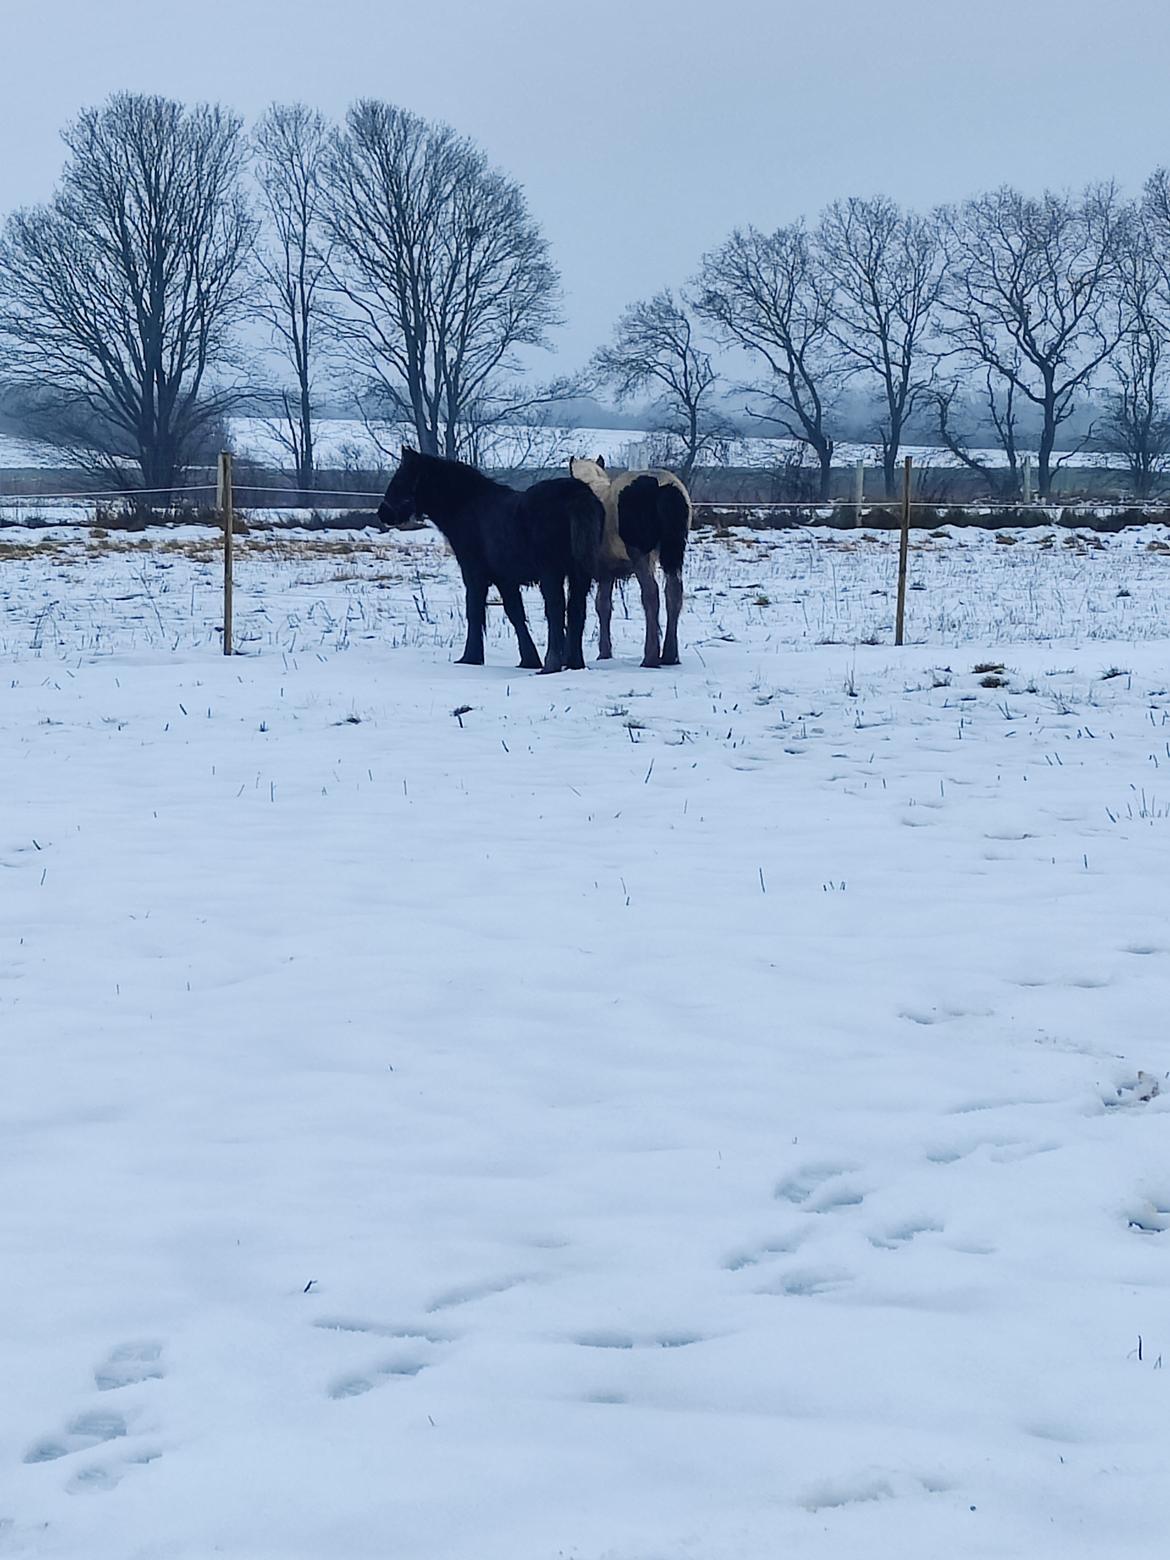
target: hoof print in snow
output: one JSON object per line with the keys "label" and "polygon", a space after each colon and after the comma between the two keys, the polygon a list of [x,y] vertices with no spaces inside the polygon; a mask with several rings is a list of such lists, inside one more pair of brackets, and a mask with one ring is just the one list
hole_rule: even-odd
{"label": "hoof print in snow", "polygon": [[82,1492],[105,1491],[114,1488],[120,1480],[121,1470],[110,1467],[97,1465],[80,1470],[75,1474],[69,1485],[71,1492]]}
{"label": "hoof print in snow", "polygon": [[157,1460],[162,1454],[156,1450],[148,1450],[128,1458],[123,1463],[108,1465],[94,1464],[81,1469],[77,1472],[67,1486],[69,1493],[83,1493],[107,1491],[119,1484],[126,1473],[135,1467],[145,1465]]}
{"label": "hoof print in snow", "polygon": [[430,1350],[451,1341],[447,1335],[416,1328],[395,1326],[349,1318],[323,1317],[312,1324],[320,1330],[362,1337],[393,1340],[405,1346],[400,1351],[371,1365],[364,1365],[336,1377],[327,1389],[328,1396],[337,1401],[364,1395],[390,1380],[415,1377],[434,1363]]}
{"label": "hoof print in snow", "polygon": [[948,1481],[935,1475],[921,1475],[864,1473],[827,1482],[810,1490],[799,1503],[810,1512],[837,1509],[855,1504],[872,1502],[895,1498],[900,1495],[911,1496],[945,1493],[952,1487]]}
{"label": "hoof print in snow", "polygon": [[777,1238],[752,1248],[742,1249],[728,1257],[723,1264],[726,1271],[735,1272],[759,1265],[773,1257],[789,1255],[798,1250],[803,1237],[798,1231],[788,1236]]}
{"label": "hoof print in snow", "polygon": [[818,1270],[810,1269],[790,1272],[760,1291],[762,1293],[804,1298],[827,1294],[840,1289],[852,1282],[854,1275],[840,1270]]}
{"label": "hoof print in snow", "polygon": [[399,1340],[421,1340],[432,1345],[451,1341],[449,1335],[422,1328],[400,1326],[349,1318],[322,1317],[312,1324],[318,1330],[346,1333]]}
{"label": "hoof print in snow", "polygon": [[964,1144],[936,1148],[928,1151],[926,1157],[929,1163],[941,1165],[949,1165],[986,1150],[989,1156],[1002,1160],[1008,1157],[1026,1157],[1013,1152],[1024,1147],[1017,1139],[999,1136],[977,1138]]}
{"label": "hoof print in snow", "polygon": [[636,1335],[618,1331],[598,1331],[578,1335],[574,1341],[579,1346],[592,1349],[620,1350],[671,1349],[683,1348],[705,1341],[702,1335],[687,1333],[672,1333]]}
{"label": "hoof print in snow", "polygon": [[841,1185],[827,1188],[808,1203],[807,1207],[810,1212],[824,1214],[848,1208],[861,1206],[864,1201],[864,1194],[855,1187],[848,1185]]}
{"label": "hoof print in snow", "polygon": [[919,1235],[943,1232],[943,1223],[927,1219],[905,1221],[880,1234],[871,1234],[868,1238],[871,1245],[879,1249],[894,1250],[911,1242]]}
{"label": "hoof print in snow", "polygon": [[1145,1104],[1149,1103],[1159,1096],[1161,1089],[1160,1080],[1149,1073],[1139,1070],[1134,1078],[1116,1086],[1112,1094],[1104,1097],[1102,1102],[1107,1109]]}
{"label": "hoof print in snow", "polygon": [[775,1188],[774,1195],[777,1199],[818,1212],[828,1211],[833,1208],[861,1204],[864,1196],[851,1188],[831,1185],[838,1178],[851,1172],[855,1166],[831,1164],[815,1164],[802,1168],[780,1182]]}
{"label": "hoof print in snow", "polygon": [[1170,1198],[1157,1198],[1148,1200],[1128,1216],[1128,1228],[1143,1234],[1161,1234],[1170,1229]]}
{"label": "hoof print in snow", "polygon": [[328,1390],[328,1396],[336,1401],[363,1395],[387,1381],[397,1378],[410,1378],[418,1375],[427,1368],[428,1362],[420,1359],[399,1359],[378,1364],[364,1374],[358,1373],[347,1375],[335,1381]]}
{"label": "hoof print in snow", "polygon": [[517,1275],[458,1286],[441,1293],[425,1308],[429,1314],[461,1306],[502,1294],[531,1281],[529,1275]]}
{"label": "hoof print in snow", "polygon": [[819,1487],[807,1493],[800,1503],[809,1512],[838,1509],[849,1505],[893,1498],[894,1491],[890,1483],[883,1479],[869,1479],[851,1481],[839,1481]]}
{"label": "hoof print in snow", "polygon": [[162,1348],[158,1342],[131,1342],[115,1348],[103,1363],[94,1368],[95,1384],[100,1391],[109,1391],[150,1380],[162,1379],[165,1373],[161,1363]]}
{"label": "hoof print in snow", "polygon": [[30,1448],[23,1459],[25,1463],[33,1464],[55,1460],[125,1436],[128,1432],[125,1417],[116,1413],[98,1411],[81,1415],[74,1419],[60,1436],[42,1438]]}

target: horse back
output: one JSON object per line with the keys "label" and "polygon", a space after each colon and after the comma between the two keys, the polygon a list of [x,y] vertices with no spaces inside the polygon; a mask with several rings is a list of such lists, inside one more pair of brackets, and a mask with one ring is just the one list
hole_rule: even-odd
{"label": "horse back", "polygon": [[612,481],[606,504],[606,532],[602,557],[611,571],[626,572],[631,566],[631,551],[661,562],[666,572],[677,573],[681,570],[692,519],[691,502],[685,486],[674,474],[664,470],[624,473]]}
{"label": "horse back", "polygon": [[587,485],[573,477],[556,477],[533,484],[522,495],[534,551],[547,571],[567,577],[577,573],[596,577],[605,517],[604,506]]}

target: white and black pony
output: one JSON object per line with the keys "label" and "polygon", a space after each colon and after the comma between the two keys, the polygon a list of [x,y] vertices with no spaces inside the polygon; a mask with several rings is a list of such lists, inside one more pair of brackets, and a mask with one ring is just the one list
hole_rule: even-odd
{"label": "white and black pony", "polygon": [[[599,626],[599,660],[612,658],[610,627],[614,581],[633,574],[638,580],[645,617],[644,668],[679,663],[677,631],[683,600],[683,563],[692,520],[692,505],[686,488],[674,474],[664,470],[628,471],[611,478],[600,455],[594,460],[575,458],[569,461],[570,474],[601,499],[605,508],[605,530],[599,560],[597,603]],[[655,566],[661,565],[665,583],[666,607],[665,633],[660,639],[659,594]]]}
{"label": "white and black pony", "polygon": [[[419,515],[431,521],[447,539],[459,564],[466,591],[467,636],[460,663],[483,665],[487,593],[494,584],[517,635],[521,667],[549,672],[584,668],[583,635],[588,595],[597,573],[605,506],[587,486],[571,477],[541,481],[523,491],[513,490],[464,463],[403,449],[398,469],[387,488],[378,513],[383,523],[398,524]],[[538,583],[543,597],[548,629],[547,653],[542,663],[528,629],[520,587]],[[566,632],[566,579],[568,592]]]}

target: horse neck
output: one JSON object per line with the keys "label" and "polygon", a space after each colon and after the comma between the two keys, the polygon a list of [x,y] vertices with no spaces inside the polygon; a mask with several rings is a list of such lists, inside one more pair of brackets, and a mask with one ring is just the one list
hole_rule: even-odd
{"label": "horse neck", "polygon": [[512,490],[470,467],[461,469],[436,457],[429,457],[417,487],[418,506],[444,534],[449,536],[461,530],[476,507],[491,495],[515,496]]}

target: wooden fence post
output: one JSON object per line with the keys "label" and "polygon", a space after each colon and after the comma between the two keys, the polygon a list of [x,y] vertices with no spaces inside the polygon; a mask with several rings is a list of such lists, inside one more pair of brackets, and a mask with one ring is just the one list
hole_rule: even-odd
{"label": "wooden fence post", "polygon": [[232,483],[232,455],[228,452],[221,452],[219,457],[218,476],[218,501],[224,529],[223,628],[223,654],[229,656],[233,654],[233,571],[234,513]]}
{"label": "wooden fence post", "polygon": [[906,456],[904,460],[904,469],[899,556],[897,594],[895,646],[901,646],[904,642],[905,600],[907,579],[912,457]]}
{"label": "wooden fence post", "polygon": [[1027,506],[1031,505],[1033,496],[1032,463],[1032,456],[1026,453],[1023,457],[1022,468],[1022,475],[1023,503]]}
{"label": "wooden fence post", "polygon": [[854,525],[859,528],[863,522],[862,514],[864,498],[864,463],[861,459],[855,463],[854,472],[854,490],[853,494],[854,510]]}

